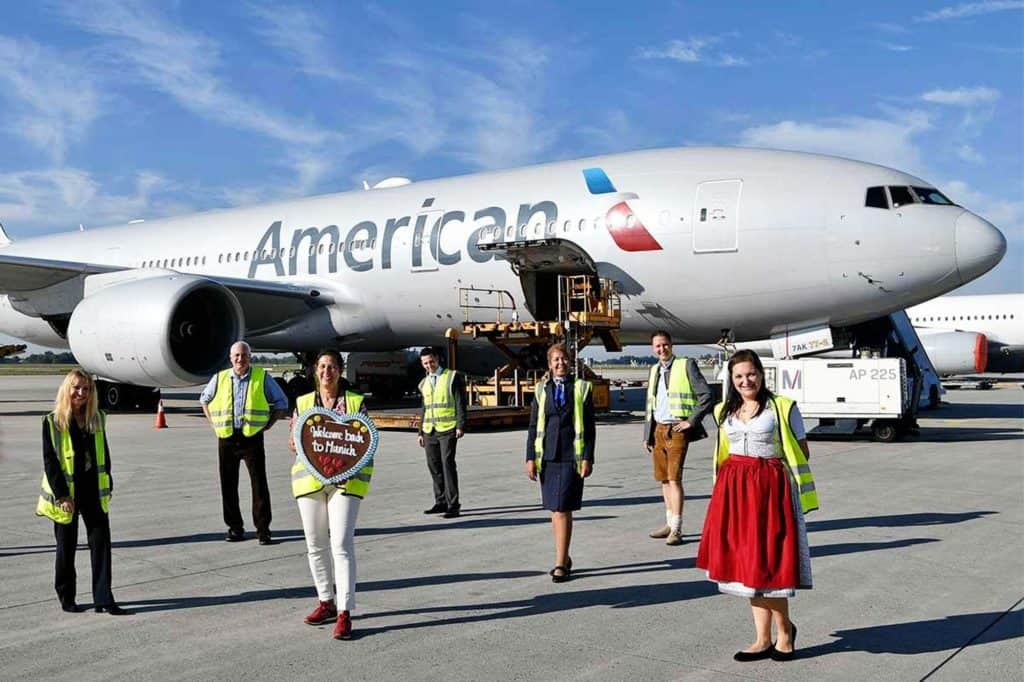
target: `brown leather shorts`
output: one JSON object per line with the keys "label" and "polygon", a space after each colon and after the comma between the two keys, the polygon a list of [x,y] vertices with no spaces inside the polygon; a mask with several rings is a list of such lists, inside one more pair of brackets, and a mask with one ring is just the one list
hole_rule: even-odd
{"label": "brown leather shorts", "polygon": [[652,452],[653,474],[656,481],[681,481],[683,467],[688,447],[688,440],[686,432],[672,432],[670,424],[655,424],[654,443]]}

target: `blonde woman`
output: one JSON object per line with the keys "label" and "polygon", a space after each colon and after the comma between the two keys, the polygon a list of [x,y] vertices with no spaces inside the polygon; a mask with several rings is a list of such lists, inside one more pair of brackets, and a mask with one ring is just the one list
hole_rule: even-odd
{"label": "blonde woman", "polygon": [[129,614],[115,603],[111,588],[111,544],[108,511],[113,486],[109,452],[105,437],[105,414],[99,411],[95,383],[90,375],[76,368],[65,377],[58,391],[52,412],[43,418],[42,439],[44,471],[36,513],[53,520],[56,543],[55,587],[62,609],[67,612],[81,611],[76,602],[76,574],[74,562],[78,538],[78,518],[83,518],[86,527],[92,567],[92,591],[95,611],[118,615]]}

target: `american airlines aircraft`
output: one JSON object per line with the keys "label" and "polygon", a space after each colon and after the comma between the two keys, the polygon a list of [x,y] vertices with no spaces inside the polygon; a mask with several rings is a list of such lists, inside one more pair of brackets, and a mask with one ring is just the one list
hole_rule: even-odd
{"label": "american airlines aircraft", "polygon": [[935,299],[908,309],[907,314],[915,327],[928,354],[940,375],[951,375],[987,372],[1024,372],[1024,294],[1011,294],[946,296]]}
{"label": "american airlines aircraft", "polygon": [[[306,351],[328,346],[346,350],[385,350],[439,342],[446,328],[461,324],[460,287],[512,292],[521,320],[550,308],[556,273],[590,273],[615,280],[622,297],[622,342],[646,343],[651,329],[666,328],[681,342],[758,339],[806,329],[840,328],[924,302],[977,278],[1001,261],[1006,239],[992,224],[952,202],[930,183],[897,170],[846,159],[802,153],[732,148],[682,148],[633,152],[413,183],[398,177],[360,191],[45,236],[14,242],[0,233],[0,331],[39,345],[69,346],[82,366],[104,378],[129,384],[167,387],[197,384],[224,365],[230,342],[245,337],[257,351]],[[515,243],[521,248],[517,257],[502,249]]]}

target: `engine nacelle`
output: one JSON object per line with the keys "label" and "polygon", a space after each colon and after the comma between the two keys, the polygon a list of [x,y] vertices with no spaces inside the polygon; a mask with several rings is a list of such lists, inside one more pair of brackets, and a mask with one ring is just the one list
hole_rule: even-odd
{"label": "engine nacelle", "polygon": [[226,364],[231,344],[242,338],[245,328],[241,306],[233,293],[218,283],[196,276],[169,273],[117,282],[91,292],[87,289],[86,296],[73,310],[68,329],[68,341],[74,355],[84,368],[104,378],[143,386],[182,387],[204,382]]}
{"label": "engine nacelle", "polygon": [[940,376],[977,373],[985,372],[987,368],[988,354],[988,341],[984,334],[972,332],[954,331],[930,331],[926,329],[918,329],[917,331],[926,352]]}

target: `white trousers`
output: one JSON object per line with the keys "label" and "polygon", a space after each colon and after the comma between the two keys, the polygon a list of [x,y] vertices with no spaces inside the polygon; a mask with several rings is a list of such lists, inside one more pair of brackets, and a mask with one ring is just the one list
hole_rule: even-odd
{"label": "white trousers", "polygon": [[[297,498],[298,505],[305,536],[311,573],[320,601],[327,601],[337,597],[337,609],[351,611],[355,606],[356,562],[354,543],[354,534],[360,502],[360,498],[343,495],[339,489],[331,484],[317,492]],[[332,555],[334,567],[334,582],[336,589],[332,589],[330,563]]]}

